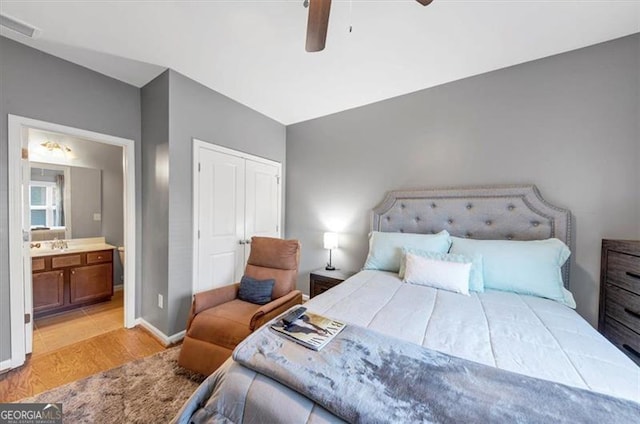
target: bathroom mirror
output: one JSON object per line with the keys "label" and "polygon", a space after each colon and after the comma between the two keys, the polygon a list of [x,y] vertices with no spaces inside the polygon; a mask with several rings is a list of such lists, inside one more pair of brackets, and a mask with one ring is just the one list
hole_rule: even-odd
{"label": "bathroom mirror", "polygon": [[94,237],[99,237],[102,233],[102,171],[98,169],[31,162],[30,194],[30,209],[32,241]]}

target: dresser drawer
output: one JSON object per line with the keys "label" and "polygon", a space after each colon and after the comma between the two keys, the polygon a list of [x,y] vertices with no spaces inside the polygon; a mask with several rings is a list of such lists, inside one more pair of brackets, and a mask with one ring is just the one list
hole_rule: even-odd
{"label": "dresser drawer", "polygon": [[625,325],[639,334],[638,336],[640,339],[640,296],[634,294],[624,290],[614,285],[607,284],[606,293],[606,315]]}
{"label": "dresser drawer", "polygon": [[607,319],[604,328],[604,335],[617,347],[633,360],[636,364],[640,365],[640,336],[619,323],[612,319]]}
{"label": "dresser drawer", "polygon": [[640,257],[613,251],[609,251],[607,261],[607,280],[612,283],[618,286],[640,295]]}
{"label": "dresser drawer", "polygon": [[88,264],[92,264],[106,262],[110,262],[112,259],[112,251],[108,250],[104,251],[92,252],[87,253],[87,257],[86,262]]}
{"label": "dresser drawer", "polygon": [[82,263],[81,259],[81,255],[76,255],[58,256],[52,258],[52,268],[54,269],[80,265]]}

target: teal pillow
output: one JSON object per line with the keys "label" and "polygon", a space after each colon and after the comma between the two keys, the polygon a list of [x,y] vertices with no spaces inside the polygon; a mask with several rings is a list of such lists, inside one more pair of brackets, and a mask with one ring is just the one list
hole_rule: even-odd
{"label": "teal pillow", "polygon": [[370,233],[369,240],[369,253],[363,269],[370,270],[378,270],[394,272],[398,272],[400,267],[400,263],[402,256],[402,248],[414,248],[429,251],[444,253],[448,252],[451,245],[451,238],[448,232],[444,230],[436,234],[424,234],[381,232],[374,231]]}
{"label": "teal pillow", "polygon": [[403,248],[403,254],[399,271],[399,277],[404,279],[406,261],[405,260],[407,253],[426,258],[436,260],[459,263],[472,263],[469,278],[469,291],[484,292],[483,271],[482,255],[478,254],[471,255],[453,254],[426,251],[412,248]]}
{"label": "teal pillow", "polygon": [[560,240],[553,238],[544,240],[524,241],[490,240],[478,240],[452,237],[451,253],[470,255],[478,254],[482,255],[483,265],[483,279],[485,288],[512,292],[552,299],[566,304],[561,268],[571,254],[569,248]]}

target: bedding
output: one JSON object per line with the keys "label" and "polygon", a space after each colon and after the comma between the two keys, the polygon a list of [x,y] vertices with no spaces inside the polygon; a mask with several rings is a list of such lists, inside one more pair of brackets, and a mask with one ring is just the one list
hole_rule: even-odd
{"label": "bedding", "polygon": [[239,363],[288,386],[315,402],[324,406],[341,418],[354,423],[444,422],[461,423],[475,422],[508,423],[596,423],[609,422],[630,423],[640,418],[640,404],[593,392],[529,377],[444,354],[361,327],[352,325],[347,327],[322,351],[316,352],[286,341],[265,326],[251,335],[234,350],[233,358]]}
{"label": "bedding", "polygon": [[470,255],[479,254],[483,257],[483,275],[484,287],[494,289],[543,297],[571,305],[574,299],[567,299],[562,278],[562,267],[569,257],[571,253],[569,249],[562,241],[555,238],[540,240],[523,241],[507,240],[478,240],[452,237],[451,253]]}
{"label": "bedding", "polygon": [[[395,273],[365,270],[305,304],[310,311],[337,319],[449,355],[500,369],[640,403],[640,369],[570,308],[552,300],[509,292],[491,290],[466,296],[433,288],[403,283]],[[175,422],[184,423],[206,416],[221,422],[340,422],[340,419],[306,397],[268,377],[229,360],[203,383],[175,418]]]}
{"label": "bedding", "polygon": [[365,269],[397,272],[399,271],[403,248],[416,248],[428,251],[444,253],[448,252],[451,245],[451,239],[448,231],[442,231],[436,234],[392,233],[374,231],[369,234],[369,252],[363,268]]}
{"label": "bedding", "polygon": [[403,256],[401,260],[399,276],[403,280],[406,266],[406,254],[409,253],[427,258],[460,263],[472,262],[469,279],[469,290],[473,291],[482,292],[484,291],[482,256],[479,254],[475,254],[470,256],[466,255],[449,253],[440,253],[425,251],[420,249],[408,248],[402,248]]}
{"label": "bedding", "polygon": [[410,284],[417,284],[450,291],[467,295],[469,294],[469,280],[472,262],[456,262],[446,261],[422,257],[408,252],[405,256],[406,269],[403,281]]}

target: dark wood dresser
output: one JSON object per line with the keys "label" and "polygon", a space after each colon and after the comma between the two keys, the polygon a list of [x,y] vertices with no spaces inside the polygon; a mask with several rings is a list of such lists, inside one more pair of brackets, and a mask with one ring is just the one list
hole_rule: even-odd
{"label": "dark wood dresser", "polygon": [[356,272],[336,270],[331,271],[323,269],[319,269],[310,273],[310,297],[312,298],[320,294],[341,283],[348,278],[355,274]]}
{"label": "dark wood dresser", "polygon": [[618,240],[603,240],[602,245],[600,295],[599,317],[598,328],[602,334],[625,353],[640,366],[640,241]]}

